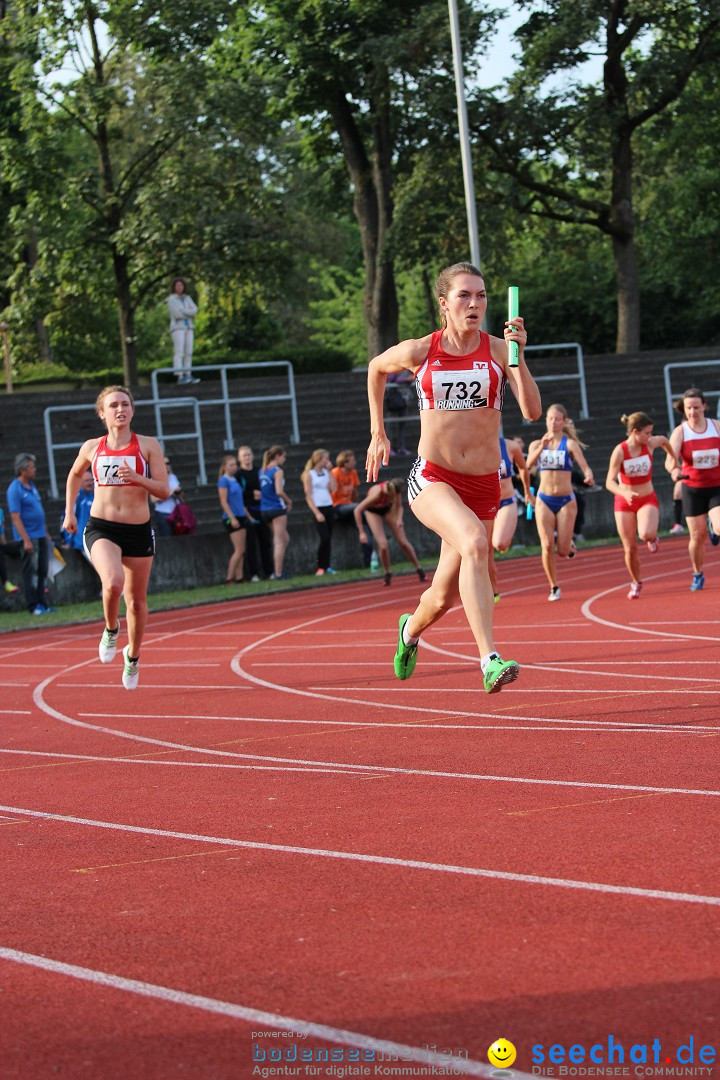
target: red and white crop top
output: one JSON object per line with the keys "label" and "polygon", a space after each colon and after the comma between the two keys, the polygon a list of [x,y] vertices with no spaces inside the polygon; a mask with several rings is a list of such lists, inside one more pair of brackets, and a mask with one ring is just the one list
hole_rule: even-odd
{"label": "red and white crop top", "polygon": [[623,456],[623,461],[618,474],[618,482],[631,485],[640,485],[651,481],[652,475],[652,458],[647,446],[643,447],[641,453],[635,457],[631,456],[627,441],[623,441],[621,445]]}
{"label": "red and white crop top", "polygon": [[684,481],[686,486],[699,488],[720,486],[720,434],[717,426],[711,418],[706,418],[705,431],[701,433],[695,432],[686,421],[682,423],[683,439],[680,456],[683,462],[683,471],[688,478]]}
{"label": "red and white crop top", "polygon": [[470,354],[459,356],[446,353],[441,344],[443,331],[439,330],[432,334],[428,356],[416,372],[415,378],[420,411],[432,409],[451,411],[481,408],[502,409],[506,378],[502,368],[492,359],[489,336],[481,331],[479,347]]}
{"label": "red and white crop top", "polygon": [[135,472],[145,477],[149,476],[149,464],[142,454],[137,436],[133,432],[130,442],[127,447],[115,450],[108,449],[106,445],[107,436],[103,436],[100,440],[91,463],[91,469],[96,487],[123,485],[130,485],[129,481],[122,480],[118,474],[119,467],[126,462]]}

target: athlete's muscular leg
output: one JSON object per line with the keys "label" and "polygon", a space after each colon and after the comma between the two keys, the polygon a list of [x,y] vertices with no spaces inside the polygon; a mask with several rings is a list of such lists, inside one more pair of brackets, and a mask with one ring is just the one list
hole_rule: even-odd
{"label": "athlete's muscular leg", "polygon": [[622,511],[615,511],[615,518],[618,534],[623,544],[625,563],[631,578],[632,582],[640,582],[640,568],[636,537],[636,515],[630,512]]}
{"label": "athlete's muscular leg", "polygon": [[577,515],[577,503],[574,499],[560,508],[556,516],[556,527],[557,531],[556,546],[558,556],[563,558],[567,556],[571,549],[573,533],[573,529]]}
{"label": "athlete's muscular leg", "polygon": [[647,504],[638,510],[637,517],[637,529],[640,539],[644,541],[652,541],[656,539],[658,530],[659,520],[659,508],[652,504]]}
{"label": "athlete's muscular leg", "polygon": [[112,631],[117,627],[119,608],[125,578],[120,547],[108,539],[102,537],[93,543],[90,553],[92,563],[101,579],[103,611],[107,628]]}
{"label": "athlete's muscular leg", "polygon": [[541,543],[541,554],[543,567],[550,585],[554,588],[557,584],[555,552],[555,539],[554,535],[556,523],[556,517],[552,510],[538,497],[536,504],[535,513],[538,532]]}
{"label": "athlete's muscular leg", "polygon": [[699,573],[703,570],[705,555],[705,549],[708,537],[706,523],[706,515],[686,517],[686,521],[690,535],[688,548],[694,573]]}
{"label": "athlete's muscular leg", "polygon": [[139,656],[148,614],[147,593],[147,588],[153,561],[152,557],[127,557],[122,560],[125,568],[125,581],[124,594],[126,607],[129,656],[134,657]]}
{"label": "athlete's muscular leg", "polygon": [[432,483],[423,489],[411,504],[411,508],[420,521],[439,535],[443,541],[440,561],[431,586],[422,596],[420,605],[407,624],[408,635],[417,636],[440,617],[452,604],[458,592],[481,656],[494,651],[492,631],[494,599],[488,571],[488,542],[485,524],[465,505],[448,484]]}

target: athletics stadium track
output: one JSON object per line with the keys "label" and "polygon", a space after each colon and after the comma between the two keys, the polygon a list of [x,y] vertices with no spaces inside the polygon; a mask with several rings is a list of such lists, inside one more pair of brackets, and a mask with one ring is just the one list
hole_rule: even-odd
{"label": "athletics stadium track", "polygon": [[413,609],[421,588],[413,574],[384,589],[378,579],[151,616],[143,649],[140,688],[129,694],[120,685],[121,659],[106,667],[97,662],[98,625],[9,634],[0,638],[3,895],[0,947],[0,1076],[5,1080],[55,1077],[242,1080],[253,1075],[252,1045],[375,1051],[374,1074],[396,1054],[407,1075],[425,1076],[450,1048],[459,1074],[491,1077],[486,1048],[501,1035],[518,1047],[514,1076],[531,1074],[533,1044],[651,1044],[711,1043],[717,1034],[719,882],[718,679],[720,557],[708,550],[706,590],[692,595],[686,543],[665,539],[656,555],[640,553],[646,584],[641,600],[630,602],[620,548],[587,549],[559,566],[563,600],[550,606],[538,558],[499,563],[502,602],[496,608],[496,645],[522,665],[520,680],[495,696],[483,694],[475,647],[459,608],[426,635],[413,679],[401,685],[391,671],[399,614]]}

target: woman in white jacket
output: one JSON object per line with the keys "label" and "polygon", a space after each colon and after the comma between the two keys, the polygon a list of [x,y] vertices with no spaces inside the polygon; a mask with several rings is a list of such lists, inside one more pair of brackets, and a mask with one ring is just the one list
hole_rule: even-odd
{"label": "woman in white jacket", "polygon": [[173,368],[179,385],[186,385],[201,381],[191,375],[191,366],[194,338],[194,318],[197,314],[199,308],[186,293],[185,281],[178,277],[173,280],[171,293],[166,300],[170,315],[170,330],[173,343]]}

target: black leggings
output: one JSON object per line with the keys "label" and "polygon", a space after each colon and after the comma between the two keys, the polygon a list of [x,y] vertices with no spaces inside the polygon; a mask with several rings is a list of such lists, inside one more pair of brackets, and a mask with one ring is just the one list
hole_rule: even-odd
{"label": "black leggings", "polygon": [[317,508],[322,515],[324,520],[322,522],[314,519],[316,528],[318,532],[320,540],[318,548],[317,559],[318,569],[326,570],[331,564],[331,542],[334,520],[334,507],[331,505]]}

